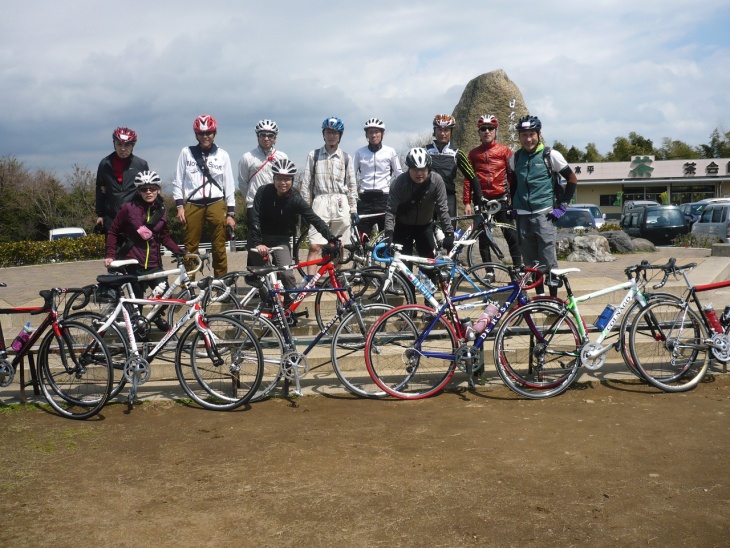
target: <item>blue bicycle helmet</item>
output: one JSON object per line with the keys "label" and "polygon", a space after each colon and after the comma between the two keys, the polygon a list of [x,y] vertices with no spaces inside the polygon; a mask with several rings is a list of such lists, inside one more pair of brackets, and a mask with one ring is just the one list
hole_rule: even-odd
{"label": "blue bicycle helmet", "polygon": [[529,115],[527,115],[520,118],[518,122],[516,127],[518,132],[525,131],[540,131],[542,126],[541,122],[538,117]]}
{"label": "blue bicycle helmet", "polygon": [[345,127],[341,119],[337,117],[329,117],[324,120],[322,124],[322,128],[323,130],[327,129],[331,129],[337,131],[341,133],[344,132]]}

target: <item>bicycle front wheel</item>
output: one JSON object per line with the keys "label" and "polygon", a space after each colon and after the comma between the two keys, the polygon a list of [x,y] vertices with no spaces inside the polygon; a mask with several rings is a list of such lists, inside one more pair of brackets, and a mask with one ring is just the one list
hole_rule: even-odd
{"label": "bicycle front wheel", "polygon": [[259,387],[250,401],[255,402],[267,397],[276,387],[283,373],[282,362],[287,347],[280,331],[272,321],[261,315],[247,310],[233,310],[225,313],[226,316],[231,316],[251,329],[262,348],[263,362],[263,368],[262,379]]}
{"label": "bicycle front wheel", "polygon": [[195,323],[187,328],[178,343],[175,359],[175,367],[179,382],[189,397],[199,405],[207,409],[224,411],[235,409],[249,402],[256,392],[261,381],[263,366],[263,358],[261,347],[251,329],[229,316],[206,316],[207,330],[201,332]]}
{"label": "bicycle front wheel", "polygon": [[707,335],[705,326],[698,314],[683,302],[667,301],[660,301],[651,304],[645,309],[637,314],[633,322],[629,336],[629,346],[634,365],[648,383],[667,392],[683,392],[695,388],[703,379],[709,366],[710,350],[705,342]]}
{"label": "bicycle front wheel", "polygon": [[359,396],[369,398],[379,398],[388,395],[374,383],[368,371],[363,358],[365,343],[369,330],[373,323],[393,307],[382,304],[370,304],[359,308],[345,316],[333,335],[331,347],[331,358],[334,371],[341,383],[352,393]]}
{"label": "bicycle front wheel", "polygon": [[457,345],[457,337],[451,324],[442,316],[438,316],[433,309],[419,305],[406,305],[391,310],[379,318],[370,330],[365,349],[366,366],[371,377],[377,386],[389,395],[402,399],[420,399],[436,394],[444,388],[453,376],[455,369],[454,355]]}
{"label": "bicycle front wheel", "polygon": [[59,323],[60,336],[52,330],[43,338],[39,348],[38,359],[38,377],[41,390],[46,400],[56,412],[65,417],[73,419],[87,419],[99,413],[108,400],[112,388],[113,376],[112,360],[103,341],[92,329],[81,323],[70,321]]}
{"label": "bicycle front wheel", "polygon": [[531,399],[542,399],[558,395],[568,389],[579,372],[581,339],[578,326],[570,313],[563,308],[543,302],[535,302],[514,309],[500,320],[500,326],[494,341],[494,360],[499,374],[505,384],[516,393]]}

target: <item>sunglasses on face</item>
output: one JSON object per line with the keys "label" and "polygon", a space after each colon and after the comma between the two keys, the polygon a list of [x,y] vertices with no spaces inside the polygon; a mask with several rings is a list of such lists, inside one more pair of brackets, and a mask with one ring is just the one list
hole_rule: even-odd
{"label": "sunglasses on face", "polygon": [[199,132],[196,132],[196,135],[201,136],[211,136],[215,134],[217,132],[213,131],[203,131]]}
{"label": "sunglasses on face", "polygon": [[495,130],[497,128],[493,126],[483,126],[479,128],[479,131],[484,132],[490,132]]}
{"label": "sunglasses on face", "polygon": [[139,191],[144,193],[151,192],[155,192],[159,190],[158,187],[154,186],[149,186],[147,187],[139,187]]}
{"label": "sunglasses on face", "polygon": [[266,139],[274,139],[276,138],[276,134],[272,133],[260,133],[257,135],[261,138]]}

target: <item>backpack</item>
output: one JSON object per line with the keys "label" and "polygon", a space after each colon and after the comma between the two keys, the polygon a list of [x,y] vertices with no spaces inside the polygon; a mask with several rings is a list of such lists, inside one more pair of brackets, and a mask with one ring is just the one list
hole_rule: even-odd
{"label": "backpack", "polygon": [[[545,146],[543,150],[542,158],[552,182],[554,196],[555,198],[555,204],[559,204],[565,202],[564,197],[565,191],[563,187],[559,182],[559,174],[554,172],[550,161],[551,147]],[[511,162],[508,162],[508,169],[514,174],[514,168],[517,162],[518,155],[525,153],[524,149],[521,148],[516,151],[514,155],[510,158]]]}

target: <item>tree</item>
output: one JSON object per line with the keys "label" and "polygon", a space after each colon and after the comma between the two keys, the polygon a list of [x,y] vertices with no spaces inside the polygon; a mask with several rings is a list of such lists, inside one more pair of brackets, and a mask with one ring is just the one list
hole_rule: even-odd
{"label": "tree", "polygon": [[662,147],[657,150],[657,159],[664,160],[691,159],[695,159],[700,157],[700,153],[696,149],[681,141],[671,139],[667,137],[662,140]]}
{"label": "tree", "polygon": [[730,157],[730,132],[725,133],[720,130],[720,128],[716,128],[711,135],[709,144],[702,144],[697,148],[701,158],[725,158]]}
{"label": "tree", "polygon": [[624,137],[616,137],[612,151],[608,153],[606,159],[613,162],[626,161],[630,161],[632,156],[641,155],[658,155],[654,148],[652,141],[641,136],[634,132],[631,132],[628,138]]}
{"label": "tree", "polygon": [[585,159],[584,160],[585,162],[594,163],[602,162],[606,161],[604,157],[599,153],[595,143],[589,143],[586,147]]}

